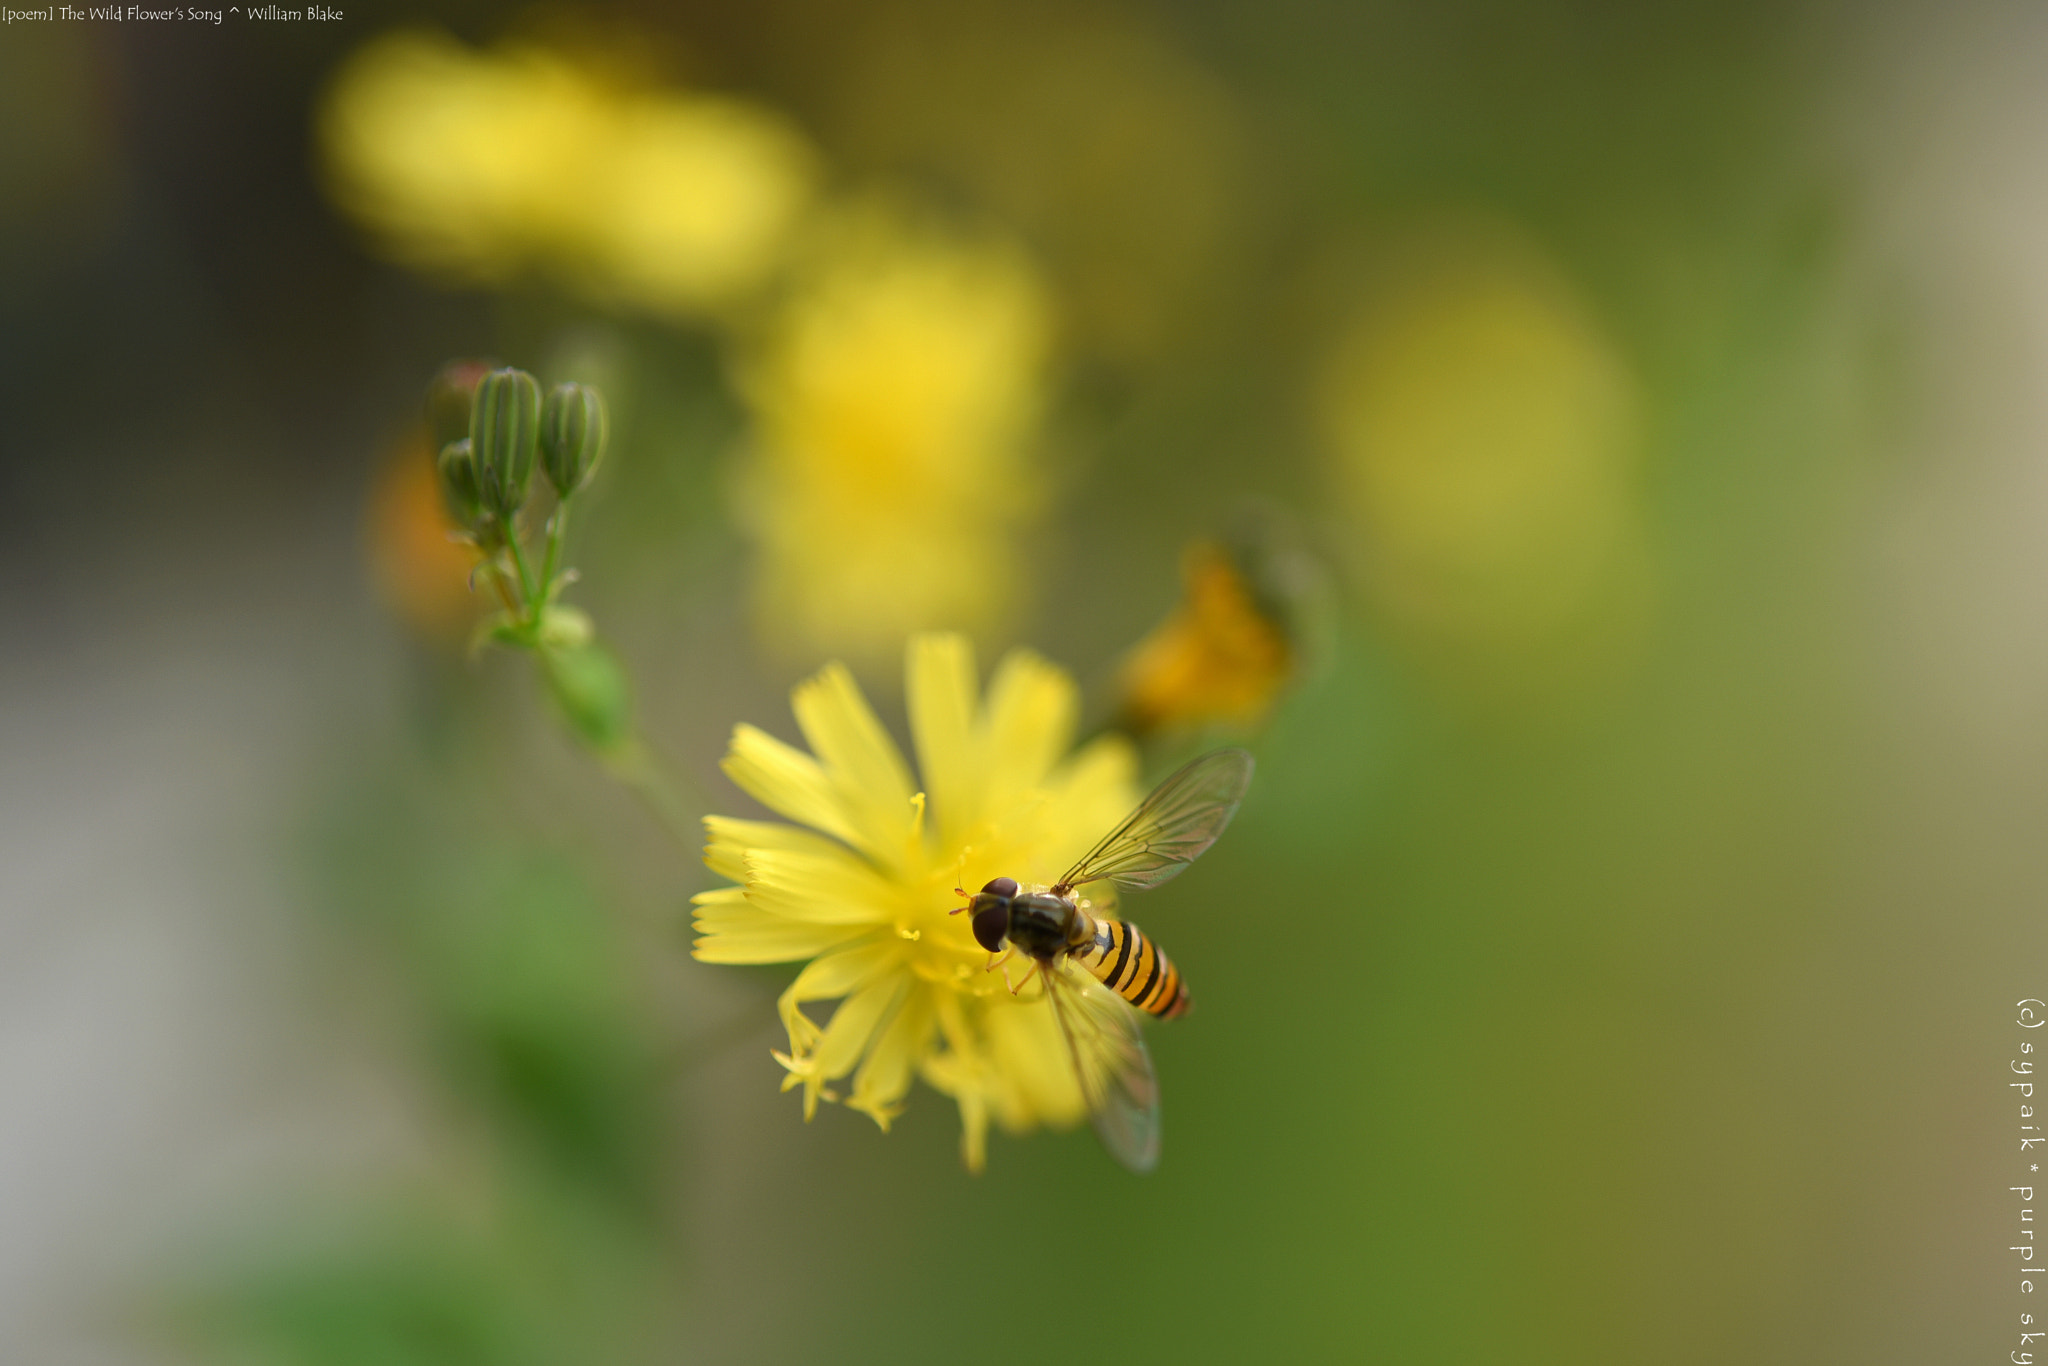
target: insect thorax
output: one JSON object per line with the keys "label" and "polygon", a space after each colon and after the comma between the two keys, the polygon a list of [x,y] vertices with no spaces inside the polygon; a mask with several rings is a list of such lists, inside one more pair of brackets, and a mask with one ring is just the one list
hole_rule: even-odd
{"label": "insect thorax", "polygon": [[1081,927],[1082,915],[1073,902],[1045,891],[1018,894],[1011,902],[1009,940],[1023,953],[1035,959],[1049,959],[1069,949]]}

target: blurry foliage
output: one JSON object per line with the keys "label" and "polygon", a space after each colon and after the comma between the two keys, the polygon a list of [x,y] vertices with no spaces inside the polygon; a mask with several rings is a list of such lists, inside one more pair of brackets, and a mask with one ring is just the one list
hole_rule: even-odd
{"label": "blurry foliage", "polygon": [[[634,1220],[653,1212],[662,1122],[656,1101],[654,1037],[627,943],[584,879],[559,859],[484,836],[490,788],[474,773],[455,782],[413,779],[366,797],[354,818],[329,833],[327,894],[348,917],[339,926],[389,963],[416,1002],[444,1082],[501,1118],[504,1132],[560,1173],[584,1182]],[[453,822],[430,812],[436,801],[461,804],[465,815]]]}
{"label": "blurry foliage", "polygon": [[514,1175],[486,1212],[450,1208],[445,1194],[431,1190],[412,1200],[363,1201],[341,1219],[308,1212],[218,1266],[222,1289],[193,1292],[177,1316],[182,1337],[208,1346],[228,1366],[569,1366],[673,1359],[649,1349],[645,1248],[538,1183]]}
{"label": "blurry foliage", "polygon": [[467,1079],[479,1096],[533,1143],[550,1169],[594,1186],[626,1217],[641,1219],[658,1208],[660,1150],[651,1020],[632,1006],[634,994],[617,936],[589,891],[557,864],[520,859],[475,893],[420,918],[415,949],[452,1075]]}
{"label": "blurry foliage", "polygon": [[177,1271],[169,1328],[213,1359],[279,1366],[379,1366],[453,1362],[513,1366],[672,1360],[677,1253],[672,1217],[677,1138],[665,1106],[664,1043],[623,928],[567,859],[505,841],[496,765],[460,740],[468,725],[454,720],[456,746],[427,764],[373,764],[316,830],[315,865],[335,950],[399,993],[386,1007],[414,1024],[429,1124],[424,1171],[335,1203],[312,1192]]}

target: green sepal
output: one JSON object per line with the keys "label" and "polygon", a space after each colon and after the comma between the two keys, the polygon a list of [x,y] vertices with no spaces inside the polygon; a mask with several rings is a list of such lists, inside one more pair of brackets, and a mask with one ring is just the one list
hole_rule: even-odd
{"label": "green sepal", "polygon": [[470,434],[484,509],[509,522],[526,500],[537,455],[540,402],[538,383],[525,371],[507,368],[491,371],[477,384],[470,422]]}
{"label": "green sepal", "polygon": [[543,591],[542,598],[544,604],[552,605],[564,590],[580,578],[579,571],[574,568],[569,568],[556,573],[551,582],[546,585]]}
{"label": "green sepal", "polygon": [[548,395],[540,419],[540,456],[544,472],[560,497],[567,498],[584,485],[593,474],[605,450],[608,437],[608,413],[601,393],[593,387],[571,382],[556,386]]}
{"label": "green sepal", "polygon": [[473,656],[480,654],[488,647],[495,644],[520,649],[531,648],[531,642],[526,626],[519,618],[508,612],[499,611],[479,622],[472,632],[469,643],[469,653]]}

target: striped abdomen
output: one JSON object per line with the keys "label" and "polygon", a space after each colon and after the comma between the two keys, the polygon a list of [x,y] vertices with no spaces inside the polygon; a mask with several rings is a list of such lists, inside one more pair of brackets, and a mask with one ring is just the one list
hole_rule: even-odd
{"label": "striped abdomen", "polygon": [[1084,968],[1133,1005],[1163,1019],[1185,1014],[1192,1004],[1180,972],[1150,938],[1132,924],[1113,919],[1096,919],[1096,938],[1072,956]]}

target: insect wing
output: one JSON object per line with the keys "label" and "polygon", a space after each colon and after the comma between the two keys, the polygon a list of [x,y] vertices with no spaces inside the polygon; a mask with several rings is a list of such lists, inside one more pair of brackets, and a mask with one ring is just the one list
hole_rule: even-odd
{"label": "insect wing", "polygon": [[1180,872],[1213,844],[1233,817],[1250,783],[1254,758],[1244,749],[1231,748],[1212,752],[1195,759],[1165,780],[1120,824],[1062,878],[1058,886],[1070,888],[1105,879],[1126,890],[1144,890],[1160,885]]}
{"label": "insect wing", "polygon": [[1063,962],[1043,973],[1047,995],[1068,1045],[1095,1132],[1111,1155],[1134,1172],[1145,1173],[1156,1167],[1161,1143],[1157,1081],[1134,1009],[1088,974]]}

